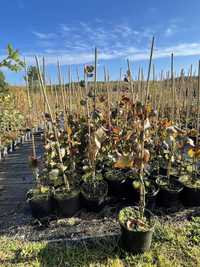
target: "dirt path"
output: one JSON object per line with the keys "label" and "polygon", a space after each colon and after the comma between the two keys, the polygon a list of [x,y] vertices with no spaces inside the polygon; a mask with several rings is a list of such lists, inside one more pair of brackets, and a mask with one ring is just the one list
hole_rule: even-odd
{"label": "dirt path", "polygon": [[[19,147],[13,152],[6,157],[6,159],[0,162],[0,229],[3,229],[7,224],[7,227],[10,223],[14,223],[17,213],[17,217],[25,215],[23,214],[29,212],[25,200],[26,192],[35,184],[31,169],[29,165],[29,161],[28,159],[32,152],[31,141],[29,141]],[[35,134],[36,142],[36,147],[37,155],[40,155],[42,153],[41,146],[42,142],[40,134]]]}

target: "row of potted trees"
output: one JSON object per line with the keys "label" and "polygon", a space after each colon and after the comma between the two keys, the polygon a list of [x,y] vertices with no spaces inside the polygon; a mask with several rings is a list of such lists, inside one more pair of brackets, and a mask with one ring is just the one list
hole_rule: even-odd
{"label": "row of potted trees", "polygon": [[25,125],[25,118],[23,114],[19,111],[16,109],[15,104],[14,97],[8,92],[2,93],[1,91],[0,96],[0,126],[1,124],[0,131],[0,159],[5,157],[8,153],[13,151],[16,147],[19,144],[24,142],[25,140],[30,138],[30,135],[28,131],[23,130],[21,130],[26,128]]}
{"label": "row of potted trees", "polygon": [[[34,217],[47,216],[51,214],[68,217],[73,216],[82,206],[90,211],[97,212],[103,207],[110,196],[119,201],[125,200],[128,206],[119,212],[119,221],[122,228],[122,234],[121,243],[125,249],[140,252],[149,249],[155,221],[150,211],[144,207],[151,209],[157,205],[168,207],[176,205],[181,196],[185,205],[199,205],[200,194],[199,171],[199,165],[200,151],[198,143],[198,131],[191,129],[186,129],[181,125],[177,126],[169,118],[159,118],[157,111],[148,103],[144,104],[138,101],[134,102],[129,96],[123,95],[116,104],[111,106],[103,96],[95,97],[96,104],[92,111],[89,106],[89,96],[80,102],[85,109],[85,114],[73,113],[66,110],[52,114],[50,105],[48,120],[45,131],[44,159],[42,172],[36,175],[37,187],[29,192],[27,196]],[[105,104],[102,110],[97,108],[97,102]]]}

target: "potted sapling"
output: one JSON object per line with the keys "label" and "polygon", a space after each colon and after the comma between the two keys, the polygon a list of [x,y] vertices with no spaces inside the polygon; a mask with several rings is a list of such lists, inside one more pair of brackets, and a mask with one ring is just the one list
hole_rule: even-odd
{"label": "potted sapling", "polygon": [[32,189],[27,192],[27,202],[28,202],[31,209],[32,215],[33,217],[38,218],[46,217],[51,215],[52,213],[51,191],[51,188],[47,185],[43,184],[44,180],[46,180],[45,174],[39,175],[39,172],[37,167],[34,167],[33,172],[36,179],[36,188]]}
{"label": "potted sapling", "polygon": [[[88,124],[87,145],[87,156],[85,159],[85,166],[83,166],[86,172],[83,176],[83,182],[81,186],[81,193],[85,207],[91,211],[97,211],[101,209],[104,205],[108,191],[108,185],[103,179],[102,175],[97,170],[97,158],[105,141],[107,137],[105,131],[102,126],[102,115],[100,111],[96,108],[96,104],[97,74],[97,50],[95,47],[95,65],[90,67],[86,66],[85,69],[85,90],[87,95],[86,104],[87,120]],[[87,78],[92,77],[94,76],[93,90],[88,91],[88,87]],[[91,113],[90,112],[89,98],[92,98],[93,102],[93,109]]]}
{"label": "potted sapling", "polygon": [[32,189],[27,192],[27,200],[31,209],[32,215],[33,217],[38,218],[46,217],[51,215],[52,213],[51,189],[48,183],[48,177],[45,171],[44,170],[42,174],[39,174],[39,156],[38,158],[36,154],[35,143],[34,141],[32,144],[33,155],[30,159],[30,164],[32,168],[33,174],[35,178],[36,182],[36,188]]}
{"label": "potted sapling", "polygon": [[157,201],[157,205],[165,207],[167,208],[175,206],[179,203],[180,198],[180,194],[183,189],[183,187],[181,183],[172,174],[172,166],[175,162],[177,146],[176,145],[176,141],[177,131],[175,127],[171,126],[164,129],[162,146],[164,158],[163,159],[166,164],[167,168],[166,166],[167,174],[165,175],[159,175],[156,180],[156,183],[159,185],[160,189]]}
{"label": "potted sapling", "polygon": [[127,179],[129,171],[130,171],[129,166],[128,167],[123,165],[123,161],[121,165],[121,161],[116,162],[117,157],[120,155],[122,156],[123,145],[127,145],[125,146],[128,147],[130,139],[129,141],[128,135],[130,136],[130,130],[127,134],[127,129],[122,129],[118,127],[111,127],[108,132],[108,134],[109,132],[107,144],[102,148],[105,149],[105,155],[103,159],[104,171],[104,177],[108,184],[108,192],[110,196],[113,196],[118,199],[123,199],[127,197],[128,195],[128,191],[130,183]]}
{"label": "potted sapling", "polygon": [[[54,190],[52,198],[53,198],[54,210],[58,216],[70,217],[74,215],[80,208],[80,191],[75,184],[74,181],[76,177],[76,173],[75,169],[76,169],[74,156],[75,156],[73,152],[74,148],[72,144],[73,132],[71,128],[68,128],[66,133],[64,134],[68,136],[67,140],[68,141],[64,143],[64,147],[60,147],[59,149],[60,157],[57,153],[54,154],[54,160],[57,160],[51,171],[49,173],[49,178],[53,183]],[[62,158],[62,164],[60,159],[58,162],[58,157]],[[57,144],[55,143],[55,144],[57,148]],[[52,166],[52,161],[51,164]]]}
{"label": "potted sapling", "polygon": [[[200,204],[200,146],[199,142],[200,124],[200,62],[199,60],[198,77],[198,88],[197,107],[196,120],[197,124],[196,131],[196,137],[194,141],[196,141],[194,146],[189,148],[186,155],[188,155],[190,159],[191,160],[192,160],[191,168],[188,169],[188,166],[186,174],[181,177],[181,180],[184,185],[183,196],[183,203],[188,206],[199,206]],[[189,169],[190,173],[188,174]]]}
{"label": "potted sapling", "polygon": [[137,137],[138,146],[137,150],[138,150],[137,156],[125,160],[124,162],[130,166],[137,168],[138,172],[139,186],[140,196],[139,202],[139,206],[130,206],[125,208],[120,211],[119,216],[119,221],[121,228],[121,233],[120,244],[122,248],[133,253],[141,253],[146,251],[150,249],[155,223],[155,219],[153,215],[146,207],[146,199],[145,197],[146,193],[144,177],[144,171],[145,165],[149,161],[150,155],[148,150],[144,148],[145,142],[145,132],[147,128],[148,130],[147,124],[148,120],[145,106],[139,105],[141,110],[140,115],[138,122],[140,121],[138,129],[138,139]]}
{"label": "potted sapling", "polygon": [[[61,147],[61,142],[60,138],[62,137],[61,133],[56,125],[56,121],[50,105],[48,100],[46,86],[40,70],[38,59],[36,58],[37,67],[40,86],[49,115],[49,119],[51,123],[51,127],[53,134],[50,141],[53,141],[53,148],[55,156],[53,169],[55,173],[62,177],[62,179],[64,186],[62,186],[53,190],[52,199],[54,209],[57,215],[61,216],[70,217],[74,215],[78,211],[80,207],[79,194],[80,192],[73,185],[73,181],[70,181],[68,174],[71,170],[66,168],[69,167],[64,165],[64,158],[68,151],[65,150],[65,148]],[[65,132],[67,136],[68,143],[70,143],[70,139],[73,133],[71,129],[67,127],[67,123],[66,116],[64,116],[65,120],[64,127],[65,125]],[[69,158],[71,155],[69,150],[69,152]],[[65,112],[64,106],[63,102],[63,108]],[[75,169],[73,167],[72,171]]]}
{"label": "potted sapling", "polygon": [[184,165],[185,167],[183,172],[179,179],[184,186],[184,188],[182,194],[182,201],[185,206],[200,206],[200,149],[199,145],[195,145],[188,147],[188,145],[187,144],[185,148],[184,159],[185,157]]}
{"label": "potted sapling", "polygon": [[98,211],[104,206],[108,191],[108,187],[107,183],[103,179],[103,175],[99,172],[97,172],[96,167],[97,155],[99,154],[101,147],[103,144],[106,138],[106,134],[102,127],[100,127],[100,128],[93,132],[88,136],[89,140],[88,141],[88,159],[85,159],[85,165],[84,167],[85,173],[82,177],[83,182],[81,186],[81,193],[84,205],[89,211]]}

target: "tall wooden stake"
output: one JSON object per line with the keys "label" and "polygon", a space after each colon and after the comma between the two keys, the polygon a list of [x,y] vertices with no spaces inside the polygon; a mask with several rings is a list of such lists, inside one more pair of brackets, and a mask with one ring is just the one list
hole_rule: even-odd
{"label": "tall wooden stake", "polygon": [[146,104],[148,99],[149,93],[149,83],[151,71],[152,60],[154,47],[154,36],[152,39],[151,49],[150,56],[148,71],[147,80],[146,89],[145,104]]}
{"label": "tall wooden stake", "polygon": [[93,107],[95,111],[96,108],[96,91],[97,87],[96,89],[97,81],[97,56],[98,52],[96,47],[95,50],[95,59],[94,74],[94,90],[93,103]]}

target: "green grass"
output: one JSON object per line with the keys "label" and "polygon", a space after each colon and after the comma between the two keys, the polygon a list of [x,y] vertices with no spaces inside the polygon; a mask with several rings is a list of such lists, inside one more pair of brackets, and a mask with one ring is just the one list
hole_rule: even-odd
{"label": "green grass", "polygon": [[155,231],[154,238],[151,251],[147,252],[142,255],[133,256],[120,250],[114,243],[99,243],[94,247],[90,247],[82,246],[74,248],[67,248],[63,245],[48,244],[44,242],[36,243],[12,240],[5,237],[0,237],[0,266],[26,266],[30,267],[35,266],[43,266],[62,267],[66,266],[73,267],[93,267],[97,266],[120,267],[136,266],[153,267],[157,266],[162,267],[172,267],[183,266],[187,267],[200,266],[200,250],[199,246],[200,242],[200,217],[196,217],[190,222],[186,222],[179,224],[175,224],[165,223],[164,225],[158,224]]}

